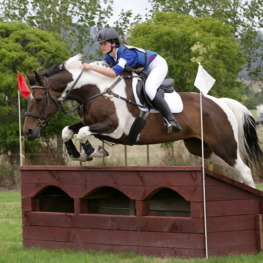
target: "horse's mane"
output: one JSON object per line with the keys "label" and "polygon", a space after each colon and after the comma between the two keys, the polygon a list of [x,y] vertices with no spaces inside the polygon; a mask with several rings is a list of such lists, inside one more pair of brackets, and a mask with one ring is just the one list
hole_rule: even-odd
{"label": "horse's mane", "polygon": [[[62,71],[67,70],[69,71],[75,69],[81,69],[82,71],[82,54],[79,54],[70,58],[66,61],[55,64],[48,72],[49,73],[45,73],[43,76],[49,77],[58,73]],[[104,68],[110,68],[110,66],[104,61],[94,61],[89,64]]]}

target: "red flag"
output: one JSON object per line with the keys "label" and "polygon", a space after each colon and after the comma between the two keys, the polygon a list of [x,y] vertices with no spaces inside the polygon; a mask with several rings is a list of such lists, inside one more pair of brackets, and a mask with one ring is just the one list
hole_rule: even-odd
{"label": "red flag", "polygon": [[18,90],[21,91],[21,95],[26,98],[29,96],[30,92],[30,91],[24,79],[19,73],[19,71],[17,71],[18,75]]}

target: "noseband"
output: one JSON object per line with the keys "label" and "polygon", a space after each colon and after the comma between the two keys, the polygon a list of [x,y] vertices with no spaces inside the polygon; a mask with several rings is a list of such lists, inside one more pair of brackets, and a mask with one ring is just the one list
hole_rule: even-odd
{"label": "noseband", "polygon": [[[46,82],[46,87],[38,86],[31,86],[31,89],[45,89],[46,91],[46,93],[43,108],[41,114],[37,114],[29,112],[25,112],[25,116],[29,116],[38,118],[38,122],[39,122],[38,126],[41,127],[43,127],[48,124],[49,121],[55,114],[60,108],[62,104],[57,102],[52,96],[49,92],[49,88],[48,79],[44,77],[43,77]],[[53,100],[57,107],[57,109],[47,118],[44,117],[44,115],[48,104],[50,107],[49,98],[49,97]]]}

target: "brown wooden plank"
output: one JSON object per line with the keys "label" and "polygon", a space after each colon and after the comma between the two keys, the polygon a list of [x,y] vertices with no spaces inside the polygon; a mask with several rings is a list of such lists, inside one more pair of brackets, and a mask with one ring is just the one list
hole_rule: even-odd
{"label": "brown wooden plank", "polygon": [[63,242],[44,241],[36,240],[24,240],[23,244],[25,248],[30,248],[39,247],[45,249],[51,249],[64,248],[72,250],[79,250],[84,251],[82,250],[97,251],[103,251],[113,253],[129,253],[133,252],[139,255],[151,256],[152,255],[164,258],[165,257],[174,257],[195,258],[201,258],[205,256],[205,253],[203,249],[197,250],[199,249],[190,249],[170,248],[148,247],[136,246],[114,245],[92,244],[81,243]]}
{"label": "brown wooden plank", "polygon": [[136,210],[137,216],[148,216],[150,213],[150,206],[149,201],[136,201]]}
{"label": "brown wooden plank", "polygon": [[222,232],[227,231],[248,230],[255,230],[256,228],[255,219],[255,215],[238,215],[240,216],[235,216],[215,217],[211,217],[207,218],[207,231],[210,232]]}
{"label": "brown wooden plank", "polygon": [[214,171],[211,171],[205,168],[206,178],[210,176],[211,176],[224,182],[235,186],[239,187],[239,188],[252,193],[262,198],[263,196],[263,192],[255,188],[253,188],[247,185],[234,180],[227,177],[221,174]]}
{"label": "brown wooden plank", "polygon": [[204,233],[203,222],[203,218],[182,218],[142,216],[121,216],[103,215],[81,214],[47,213],[49,212],[22,212],[23,225],[40,226],[79,228],[102,229],[133,231],[165,232],[178,233]]}
{"label": "brown wooden plank", "polygon": [[125,231],[111,230],[89,229],[72,228],[50,227],[28,226],[23,226],[23,239],[28,240],[46,240],[62,242],[77,242],[93,244],[121,245],[138,246],[177,248],[185,248],[204,249],[204,234],[174,233],[147,232],[137,231]]}
{"label": "brown wooden plank", "polygon": [[262,214],[259,214],[255,215],[256,232],[257,246],[257,250],[258,252],[262,252],[263,250],[263,229]]}
{"label": "brown wooden plank", "polygon": [[169,171],[186,171],[201,172],[203,167],[199,166],[130,166],[132,167],[126,166],[106,166],[108,167],[100,166],[59,166],[37,165],[34,166],[30,165],[26,165],[24,166],[20,166],[19,169],[22,173],[27,173],[30,171],[44,171],[48,170],[53,171],[86,171],[90,172],[95,171],[132,171],[130,172],[139,171],[158,171],[162,172]]}
{"label": "brown wooden plank", "polygon": [[[261,201],[256,196],[256,199],[240,200],[207,202],[206,207],[207,213],[207,217],[227,216],[238,215],[246,215],[259,214],[261,209]],[[192,202],[191,205],[191,216],[194,217],[203,217],[203,203],[199,202]]]}
{"label": "brown wooden plank", "polygon": [[29,197],[27,198],[22,198],[21,201],[22,207],[22,211],[34,211],[33,198]]}
{"label": "brown wooden plank", "polygon": [[78,214],[82,213],[86,213],[88,212],[87,209],[87,199],[81,199],[78,198],[74,199],[74,213]]}
{"label": "brown wooden plank", "polygon": [[40,182],[47,184],[55,184],[59,182],[64,185],[68,184],[72,185],[77,184],[96,184],[103,181],[107,184],[112,184],[113,181],[117,185],[129,185],[133,186],[142,185],[170,185],[193,186],[200,186],[201,184],[200,176],[193,172],[189,171],[140,171],[112,171],[108,170],[100,171],[77,171],[79,170],[71,171],[73,170],[65,171],[52,171],[48,170],[46,171],[30,171],[26,173],[22,174],[22,183],[30,183],[35,184]]}
{"label": "brown wooden plank", "polygon": [[251,199],[255,199],[255,195],[254,194],[244,190],[232,185],[224,183],[225,182],[221,182],[218,185],[206,186],[206,200],[207,202],[212,201],[231,200],[236,200]]}
{"label": "brown wooden plank", "polygon": [[245,230],[243,231],[231,231],[223,232],[209,233],[208,236],[208,240],[209,240],[208,244],[208,248],[218,247],[225,248],[233,246],[249,246],[253,245],[256,249],[257,243],[255,230]]}

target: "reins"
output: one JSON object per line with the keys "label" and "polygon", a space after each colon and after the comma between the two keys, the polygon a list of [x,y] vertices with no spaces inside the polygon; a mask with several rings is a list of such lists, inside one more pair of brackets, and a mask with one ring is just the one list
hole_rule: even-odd
{"label": "reins", "polygon": [[[29,116],[38,118],[39,123],[39,127],[43,127],[48,124],[48,123],[53,116],[60,110],[66,115],[70,114],[71,113],[79,107],[86,124],[88,124],[86,118],[85,119],[84,108],[85,104],[89,101],[105,94],[108,94],[120,99],[121,99],[133,105],[143,108],[145,108],[145,107],[125,98],[117,94],[112,91],[122,79],[127,78],[127,79],[135,77],[139,77],[137,76],[121,76],[108,88],[104,92],[97,94],[94,95],[86,99],[81,103],[70,111],[68,112],[65,111],[62,106],[69,95],[74,88],[77,83],[82,75],[84,71],[84,69],[83,69],[69,90],[67,90],[65,95],[60,97],[57,101],[55,100],[49,92],[49,88],[48,79],[45,77],[43,77],[46,83],[46,87],[38,86],[31,86],[31,89],[37,88],[44,89],[46,90],[46,94],[44,103],[42,111],[40,115],[35,113],[27,112],[26,111],[25,116]],[[50,96],[52,100],[53,100],[57,107],[53,113],[47,118],[44,117],[44,116],[46,109],[48,103],[49,105],[49,96]]]}

